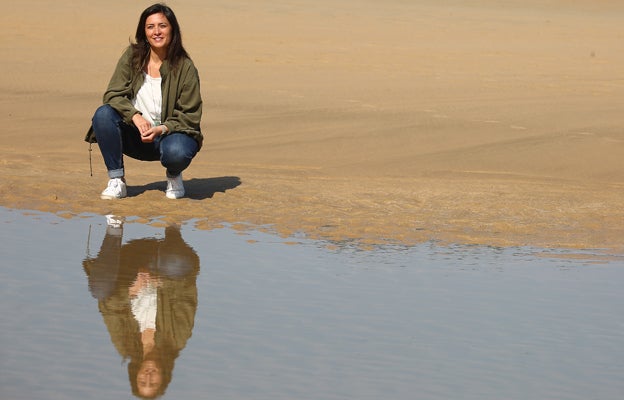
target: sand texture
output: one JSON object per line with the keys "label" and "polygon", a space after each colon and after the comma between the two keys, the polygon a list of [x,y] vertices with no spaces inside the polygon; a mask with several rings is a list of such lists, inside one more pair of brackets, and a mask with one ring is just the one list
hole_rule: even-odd
{"label": "sand texture", "polygon": [[133,34],[140,13],[148,4],[114,0],[103,7],[89,3],[28,1],[7,3],[0,18],[5,29],[0,42],[3,58],[0,79],[0,205],[16,209],[49,211],[72,217],[85,213],[131,215],[145,221],[192,221],[198,228],[211,229],[230,222],[240,229],[260,228],[289,235],[368,244],[428,242],[604,249],[615,254],[624,252],[624,2],[604,0],[454,1],[288,0],[276,2],[234,1],[169,1],[183,27],[184,43],[200,71],[204,104],[204,147],[184,175],[188,197],[174,202],[164,197],[165,175],[161,164],[125,160],[130,197],[117,202],[98,199],[108,179],[97,145],[93,149],[93,173],[90,177],[88,145],[82,140],[117,60]]}

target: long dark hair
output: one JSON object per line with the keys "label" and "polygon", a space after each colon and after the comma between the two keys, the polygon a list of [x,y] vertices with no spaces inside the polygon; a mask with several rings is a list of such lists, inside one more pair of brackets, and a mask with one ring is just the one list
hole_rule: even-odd
{"label": "long dark hair", "polygon": [[140,16],[135,35],[135,43],[131,43],[133,54],[132,60],[133,66],[137,71],[141,71],[147,64],[150,52],[150,47],[145,32],[146,19],[153,14],[162,13],[167,19],[171,26],[171,42],[168,48],[167,55],[167,59],[174,69],[182,59],[190,57],[182,45],[182,37],[180,28],[176,16],[171,8],[162,3],[157,3],[144,10]]}

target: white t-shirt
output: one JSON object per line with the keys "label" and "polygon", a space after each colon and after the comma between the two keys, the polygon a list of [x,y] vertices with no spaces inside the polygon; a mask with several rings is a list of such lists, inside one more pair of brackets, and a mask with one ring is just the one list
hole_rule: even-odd
{"label": "white t-shirt", "polygon": [[162,123],[161,119],[162,105],[162,97],[161,84],[162,78],[154,78],[144,72],[144,82],[138,92],[136,97],[133,101],[133,106],[142,113],[143,117],[154,126],[160,125]]}

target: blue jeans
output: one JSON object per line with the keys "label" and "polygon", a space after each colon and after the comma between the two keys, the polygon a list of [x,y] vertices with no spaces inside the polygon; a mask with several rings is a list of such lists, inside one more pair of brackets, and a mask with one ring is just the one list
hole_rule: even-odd
{"label": "blue jeans", "polygon": [[98,144],[108,171],[109,178],[120,178],[124,176],[123,154],[135,159],[145,161],[155,161],[159,160],[166,169],[167,177],[173,178],[177,176],[190,165],[199,148],[198,143],[190,136],[180,132],[173,132],[166,135],[157,137],[152,143],[145,143],[141,141],[141,136],[136,126],[126,124],[117,111],[108,105],[102,105],[96,111],[92,120],[92,124]]}

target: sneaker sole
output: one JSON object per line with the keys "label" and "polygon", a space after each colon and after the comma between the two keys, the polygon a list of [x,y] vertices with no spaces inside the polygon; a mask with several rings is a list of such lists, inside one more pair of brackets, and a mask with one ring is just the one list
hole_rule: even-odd
{"label": "sneaker sole", "polygon": [[121,199],[126,197],[128,195],[125,193],[123,193],[119,196],[110,195],[104,194],[102,193],[100,196],[101,199],[106,200],[116,200]]}
{"label": "sneaker sole", "polygon": [[183,197],[184,197],[185,194],[183,193],[179,194],[179,195],[175,193],[166,193],[166,197],[169,199],[179,199]]}

